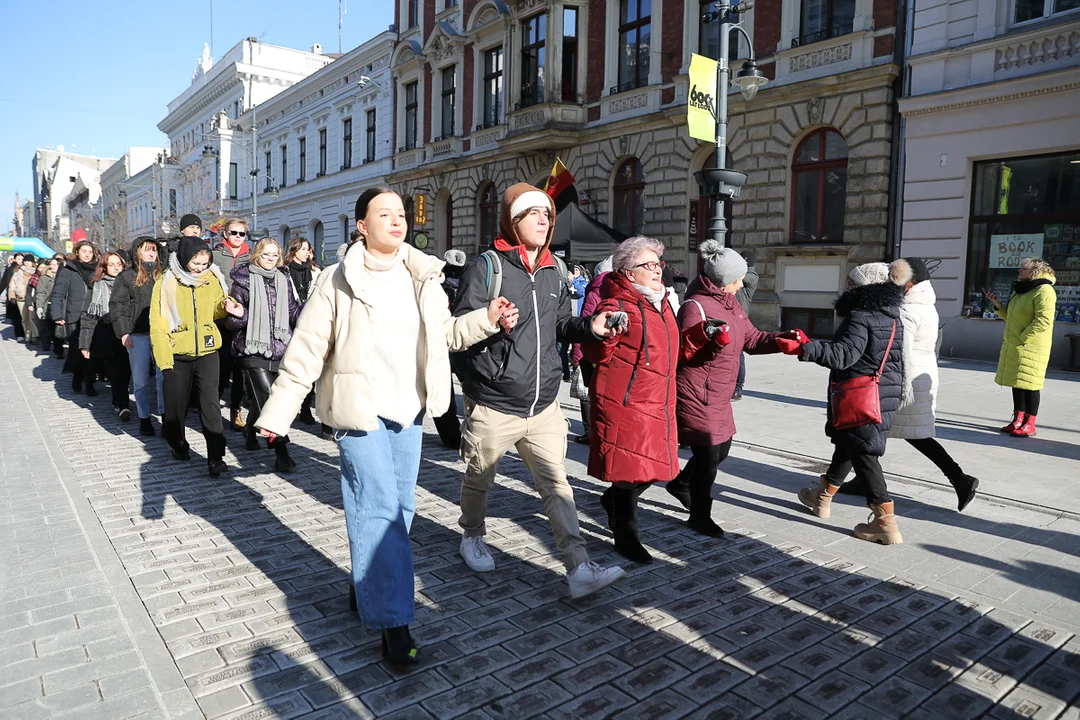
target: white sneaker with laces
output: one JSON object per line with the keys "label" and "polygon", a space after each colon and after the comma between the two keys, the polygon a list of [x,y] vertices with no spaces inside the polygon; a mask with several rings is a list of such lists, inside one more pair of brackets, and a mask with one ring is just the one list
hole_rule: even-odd
{"label": "white sneaker with laces", "polygon": [[463,537],[460,546],[460,553],[469,568],[476,572],[492,572],[495,568],[495,563],[482,535],[475,537]]}
{"label": "white sneaker with laces", "polygon": [[624,578],[626,572],[620,567],[614,567],[606,568],[593,561],[587,561],[574,568],[567,576],[571,598],[576,599],[592,594]]}

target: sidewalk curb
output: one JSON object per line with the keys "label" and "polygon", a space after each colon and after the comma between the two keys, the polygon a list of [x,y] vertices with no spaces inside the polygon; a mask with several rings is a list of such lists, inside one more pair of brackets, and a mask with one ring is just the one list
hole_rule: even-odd
{"label": "sidewalk curb", "polygon": [[[47,424],[35,400],[20,384],[19,390],[30,411],[31,417],[47,449],[48,456],[61,482],[79,526],[94,555],[95,562],[106,579],[116,602],[122,624],[126,627],[138,654],[142,658],[161,708],[170,720],[204,720],[205,717],[179,671],[172,656],[150,618],[128,575],[127,571],[102,527],[60,445]],[[1,342],[4,363],[14,374],[16,370],[6,340]]]}

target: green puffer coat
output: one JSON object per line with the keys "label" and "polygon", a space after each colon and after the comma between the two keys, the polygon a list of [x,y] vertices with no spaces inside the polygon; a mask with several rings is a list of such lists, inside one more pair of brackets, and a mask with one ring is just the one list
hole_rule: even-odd
{"label": "green puffer coat", "polygon": [[1015,291],[1007,305],[999,308],[996,313],[1006,321],[1004,336],[995,380],[999,385],[1024,390],[1039,390],[1043,388],[1052,345],[1056,300],[1053,275],[1044,274],[1033,277],[1026,292]]}
{"label": "green puffer coat", "polygon": [[155,362],[162,371],[174,369],[174,357],[180,355],[196,358],[217,352],[222,346],[222,338],[216,322],[227,316],[224,307],[225,293],[217,280],[208,274],[208,280],[195,288],[178,282],[176,290],[177,309],[180,317],[180,324],[174,331],[169,332],[169,320],[162,315],[160,298],[162,285],[168,275],[162,275],[155,283],[152,294],[150,309],[150,334],[152,350]]}

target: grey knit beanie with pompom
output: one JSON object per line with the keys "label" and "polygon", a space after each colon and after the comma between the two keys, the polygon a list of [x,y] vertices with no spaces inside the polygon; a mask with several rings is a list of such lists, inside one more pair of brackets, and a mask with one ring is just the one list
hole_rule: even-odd
{"label": "grey knit beanie with pompom", "polygon": [[747,261],[735,250],[725,247],[719,242],[715,240],[707,240],[699,246],[699,254],[703,262],[703,274],[716,285],[722,287],[735,282],[746,275],[748,268]]}

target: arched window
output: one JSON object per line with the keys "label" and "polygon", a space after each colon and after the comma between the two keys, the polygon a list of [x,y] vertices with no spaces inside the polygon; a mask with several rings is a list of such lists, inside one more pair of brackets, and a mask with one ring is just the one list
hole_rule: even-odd
{"label": "arched window", "polygon": [[629,158],[622,163],[616,171],[613,188],[613,228],[631,236],[640,234],[643,227],[643,195],[645,186],[643,170],[640,161],[635,158]]}
{"label": "arched window", "polygon": [[792,186],[792,243],[843,243],[845,214],[848,147],[844,139],[836,130],[823,129],[814,132],[802,141],[796,151],[792,166],[793,179]]}
{"label": "arched window", "polygon": [[485,250],[491,248],[498,233],[498,223],[499,199],[493,182],[487,182],[481,189],[479,194],[480,238],[480,249]]}
{"label": "arched window", "polygon": [[313,250],[315,258],[315,262],[320,265],[325,265],[324,248],[324,229],[322,221],[316,221],[313,230]]}
{"label": "arched window", "polygon": [[454,244],[453,239],[453,196],[447,196],[446,202],[444,219],[446,240],[445,247],[448,249],[453,248]]}

